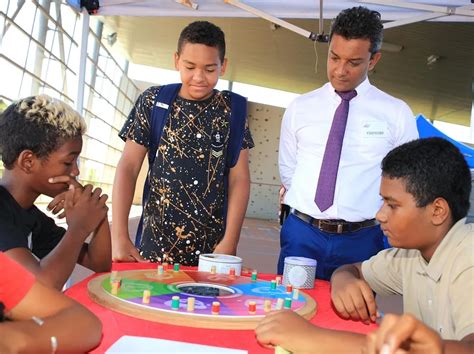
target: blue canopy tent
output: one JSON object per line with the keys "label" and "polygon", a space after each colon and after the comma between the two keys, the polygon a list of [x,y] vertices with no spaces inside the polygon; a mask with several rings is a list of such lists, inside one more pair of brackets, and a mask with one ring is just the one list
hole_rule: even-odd
{"label": "blue canopy tent", "polygon": [[421,114],[417,118],[417,126],[420,138],[435,137],[440,137],[445,139],[449,141],[455,145],[461,152],[464,156],[467,162],[470,169],[474,169],[474,149],[459,142],[451,138],[442,132],[432,125],[430,121]]}

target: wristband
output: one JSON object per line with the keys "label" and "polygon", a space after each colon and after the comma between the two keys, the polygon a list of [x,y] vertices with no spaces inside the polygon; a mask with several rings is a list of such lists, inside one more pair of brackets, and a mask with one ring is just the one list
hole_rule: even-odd
{"label": "wristband", "polygon": [[31,318],[38,326],[42,326],[44,324],[44,320],[43,320],[40,318],[36,316],[32,316]]}
{"label": "wristband", "polygon": [[58,341],[56,336],[52,336],[50,337],[52,352],[50,353],[55,354],[57,352],[58,346]]}
{"label": "wristband", "polygon": [[[51,336],[50,339],[51,349],[51,353],[54,354],[57,352],[58,346],[58,341],[56,336]],[[32,316],[31,318],[38,326],[42,326],[43,325],[45,321],[42,319],[36,316]]]}

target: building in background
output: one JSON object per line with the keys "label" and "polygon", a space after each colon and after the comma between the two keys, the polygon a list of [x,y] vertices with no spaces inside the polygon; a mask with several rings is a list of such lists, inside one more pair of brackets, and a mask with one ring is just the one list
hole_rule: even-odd
{"label": "building in background", "polygon": [[[61,99],[77,109],[80,63],[80,47],[82,32],[82,21],[80,13],[60,1],[40,0],[42,1],[2,1],[0,11],[0,109],[16,99],[40,93],[44,93]],[[79,178],[82,183],[91,183],[102,188],[110,196],[116,166],[121,155],[123,143],[117,135],[140,90],[128,76],[128,62],[111,54],[110,45],[114,43],[103,33],[103,24],[97,19],[91,18],[89,30],[87,51],[82,114],[85,118],[88,128],[84,141],[80,162],[81,173]]]}

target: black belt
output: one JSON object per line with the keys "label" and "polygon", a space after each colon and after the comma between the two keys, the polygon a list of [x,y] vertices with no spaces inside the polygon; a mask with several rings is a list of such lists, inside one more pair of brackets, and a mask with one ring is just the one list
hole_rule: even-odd
{"label": "black belt", "polygon": [[374,219],[367,220],[359,222],[348,222],[344,220],[330,219],[328,220],[316,219],[308,215],[298,211],[299,210],[294,210],[292,213],[300,219],[318,228],[319,230],[330,233],[337,233],[339,234],[349,232],[354,232],[359,230],[363,228],[370,227],[377,225],[377,221]]}

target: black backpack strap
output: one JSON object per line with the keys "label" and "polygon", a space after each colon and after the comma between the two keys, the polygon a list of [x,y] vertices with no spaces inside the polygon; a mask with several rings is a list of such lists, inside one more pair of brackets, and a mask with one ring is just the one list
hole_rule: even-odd
{"label": "black backpack strap", "polygon": [[224,176],[224,228],[226,228],[228,203],[228,177],[230,169],[234,167],[237,163],[239,158],[245,131],[245,126],[247,115],[247,99],[244,97],[233,92],[230,92],[231,104],[230,129],[229,138],[227,149],[226,166]]}
{"label": "black backpack strap", "polygon": [[164,127],[166,123],[173,104],[178,94],[182,84],[178,84],[170,84],[161,86],[157,95],[156,95],[150,119],[150,137],[148,154],[148,158],[150,167],[154,162]]}
{"label": "black backpack strap", "polygon": [[151,113],[150,120],[150,132],[148,154],[149,170],[144,185],[142,200],[143,209],[140,221],[138,227],[135,242],[136,247],[140,246],[143,224],[143,214],[146,203],[148,202],[150,185],[150,177],[151,169],[154,163],[164,127],[166,123],[173,104],[178,94],[182,84],[174,84],[164,85],[160,87],[155,99]]}
{"label": "black backpack strap", "polygon": [[226,167],[229,169],[235,166],[238,160],[240,153],[244,136],[246,119],[247,115],[247,99],[240,95],[233,92],[229,92],[231,100],[230,134],[227,149]]}

